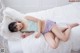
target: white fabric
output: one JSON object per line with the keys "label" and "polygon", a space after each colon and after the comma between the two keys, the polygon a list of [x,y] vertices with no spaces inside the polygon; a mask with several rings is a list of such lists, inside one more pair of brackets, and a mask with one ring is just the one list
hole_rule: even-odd
{"label": "white fabric", "polygon": [[[12,20],[15,21],[15,20],[8,17],[12,17],[16,19],[17,17],[21,17],[20,18],[28,15],[33,16],[40,19],[49,19],[53,21],[56,21],[59,26],[62,26],[69,23],[78,22],[80,21],[80,14],[79,16],[80,13],[79,8],[80,10],[79,6],[80,8],[80,3],[74,3],[72,4],[71,4],[64,6],[51,9],[43,11],[30,13],[26,14],[23,14],[15,10],[10,8],[6,8],[5,12],[4,10],[4,16],[5,14],[2,24],[2,29],[1,27],[2,31],[1,29],[2,33],[1,31],[2,36],[9,38],[7,39],[11,38],[12,39],[13,38],[14,40],[13,36],[14,37],[17,39],[19,39],[19,37],[16,36],[19,36],[20,36],[20,33],[10,33],[7,28],[8,27],[4,27],[7,26]],[[66,42],[60,42],[60,44],[58,48],[57,49],[53,49],[49,47],[49,46],[45,40],[43,36],[42,36],[38,39],[34,38],[34,34],[22,40],[22,44],[23,52],[26,53],[70,53],[72,49],[73,50],[79,50],[80,48],[79,44],[80,46],[80,37],[79,39],[80,35],[79,34],[80,30],[80,26],[77,26],[79,27],[75,27],[74,30],[73,28],[70,36],[70,39]],[[17,35],[15,36],[13,35]]]}
{"label": "white fabric", "polygon": [[0,24],[2,21],[2,13],[5,7],[3,2],[4,1],[0,0]]}
{"label": "white fabric", "polygon": [[[76,28],[72,29],[70,40],[68,42],[64,43],[61,42],[59,46],[55,51],[55,49],[51,50],[53,49],[50,50],[50,49],[46,44],[44,40],[44,38],[43,40],[40,36],[40,42],[38,43],[36,43],[37,41],[38,40],[34,41],[36,40],[32,38],[32,40],[28,38],[25,39],[21,42],[24,44],[21,44],[25,47],[23,47],[24,53],[28,53],[26,52],[31,53],[37,53],[35,52],[40,53],[54,53],[52,52],[57,53],[70,53],[72,49],[73,50],[79,50],[80,48],[79,46],[80,44],[79,40],[80,42],[80,37],[79,39],[80,35],[79,32],[80,34],[80,26],[77,26],[79,27],[74,27]],[[51,9],[39,12],[36,12],[27,14],[25,15],[29,15],[42,19],[49,19],[53,21],[56,21],[59,26],[60,26],[70,23],[78,22],[79,24],[80,20],[80,14],[79,16],[80,12],[80,3],[72,3],[74,4],[65,5],[67,6],[58,7]],[[36,51],[36,49],[33,48],[35,48],[38,47]],[[36,42],[35,43],[35,44],[32,43]],[[39,43],[41,42],[41,44]],[[27,47],[26,45],[27,43]]]}
{"label": "white fabric", "polygon": [[[8,30],[8,25],[9,25],[9,23],[13,22],[13,21],[16,21],[16,20],[22,20],[18,18],[21,18],[24,15],[17,11],[16,11],[10,8],[7,8],[3,11],[4,17],[3,17],[2,26],[1,26],[1,34],[5,38],[10,40],[18,40],[22,38],[20,37],[21,34],[20,32],[15,32],[15,33],[12,33]],[[14,12],[13,14],[12,12]],[[15,15],[15,17],[13,15]],[[15,14],[16,13],[16,14]],[[17,17],[17,18],[16,18]],[[6,35],[5,35],[6,34]]]}

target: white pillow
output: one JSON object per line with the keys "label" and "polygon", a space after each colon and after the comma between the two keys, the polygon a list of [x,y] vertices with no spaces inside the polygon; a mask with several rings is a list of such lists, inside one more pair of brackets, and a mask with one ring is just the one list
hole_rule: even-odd
{"label": "white pillow", "polygon": [[[22,20],[24,18],[22,18],[24,15],[17,11],[8,7],[3,11],[3,13],[4,15],[1,27],[1,35],[5,38],[11,40],[17,40],[21,39],[21,35],[20,37],[21,33],[19,32],[17,32],[11,33],[8,28],[9,23],[14,22],[12,21]],[[20,18],[21,18],[21,19],[20,20]]]}

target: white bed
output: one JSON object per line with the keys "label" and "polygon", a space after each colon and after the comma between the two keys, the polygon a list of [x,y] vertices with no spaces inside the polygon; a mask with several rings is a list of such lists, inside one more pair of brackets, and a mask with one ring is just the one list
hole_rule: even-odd
{"label": "white bed", "polygon": [[[9,19],[5,17],[7,16],[14,17],[14,18],[19,17],[20,17],[20,18],[25,16],[28,15],[36,17],[40,19],[49,19],[53,21],[56,21],[59,26],[63,26],[63,27],[67,25],[65,24],[76,22],[80,22],[80,14],[79,16],[80,12],[80,3],[79,2],[77,3],[73,3],[65,6],[59,7],[54,8],[38,12],[34,12],[25,14],[23,14],[15,10],[10,8],[6,8],[4,11],[4,15],[5,15],[3,19],[1,31],[1,35],[7,38],[8,39],[10,39],[10,37],[8,36],[12,35],[11,38],[11,39],[15,39],[13,38],[18,39],[19,38],[20,40],[19,36],[15,36],[14,38],[13,34],[14,35],[13,33],[9,33],[6,27],[3,27],[10,23],[9,20],[10,22],[10,17]],[[80,26],[77,26],[79,27],[75,27],[74,30],[73,28],[70,36],[70,39],[66,42],[60,42],[59,47],[57,49],[53,49],[49,47],[49,46],[42,35],[41,36],[39,39],[34,38],[34,34],[28,37],[29,38],[21,39],[23,53],[70,53],[72,49],[73,50],[77,50],[75,51],[80,50],[80,37],[79,39],[80,35],[79,32],[80,34]],[[20,34],[15,33],[15,35],[20,35]]]}
{"label": "white bed", "polygon": [[[72,49],[73,50],[79,50],[80,48],[80,41],[79,43],[80,39],[79,36],[80,38],[80,33],[79,35],[80,31],[80,26],[77,27],[73,29],[72,30],[71,35],[69,41],[65,42],[61,42],[58,48],[57,49],[53,49],[49,48],[48,44],[46,43],[42,35],[39,39],[32,38],[35,36],[30,36],[30,38],[25,38],[27,39],[22,40],[22,44],[24,53],[70,53]],[[51,9],[39,12],[29,13],[31,14],[25,14],[27,15],[31,15],[35,17],[38,17],[42,19],[46,19],[44,18],[49,19],[57,22],[57,24],[61,26],[64,25],[66,24],[64,23],[68,24],[66,23],[80,22],[80,14],[79,16],[80,12],[80,3],[74,3],[72,4],[71,4],[64,6]],[[60,25],[61,24],[63,25]]]}

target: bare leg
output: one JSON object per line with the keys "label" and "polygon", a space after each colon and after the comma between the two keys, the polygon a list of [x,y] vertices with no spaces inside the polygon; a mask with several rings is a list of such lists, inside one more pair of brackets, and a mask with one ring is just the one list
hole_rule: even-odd
{"label": "bare leg", "polygon": [[68,25],[68,29],[63,33],[62,32],[58,26],[57,25],[53,26],[52,31],[55,35],[57,37],[61,40],[63,41],[67,41],[69,38],[71,31],[72,28],[78,26],[80,24],[75,23],[73,24]]}
{"label": "bare leg", "polygon": [[59,27],[59,29],[63,32],[64,32],[69,28],[67,27]]}
{"label": "bare leg", "polygon": [[44,36],[46,40],[51,47],[55,49],[58,47],[59,43],[59,39],[56,37],[53,36],[55,35],[51,32],[49,32],[44,35]]}
{"label": "bare leg", "polygon": [[[62,32],[66,32],[64,31],[68,29],[68,27],[59,27],[59,28]],[[73,23],[75,24],[71,24],[67,25],[72,27],[70,28],[72,28],[79,25],[78,23]]]}

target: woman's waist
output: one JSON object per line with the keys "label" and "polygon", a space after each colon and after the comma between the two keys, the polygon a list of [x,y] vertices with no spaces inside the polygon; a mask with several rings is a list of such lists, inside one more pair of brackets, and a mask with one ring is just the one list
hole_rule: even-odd
{"label": "woman's waist", "polygon": [[53,24],[51,23],[56,24],[56,22],[49,20],[45,20],[43,21],[42,22],[42,34],[45,30],[47,26],[48,28],[48,25]]}

